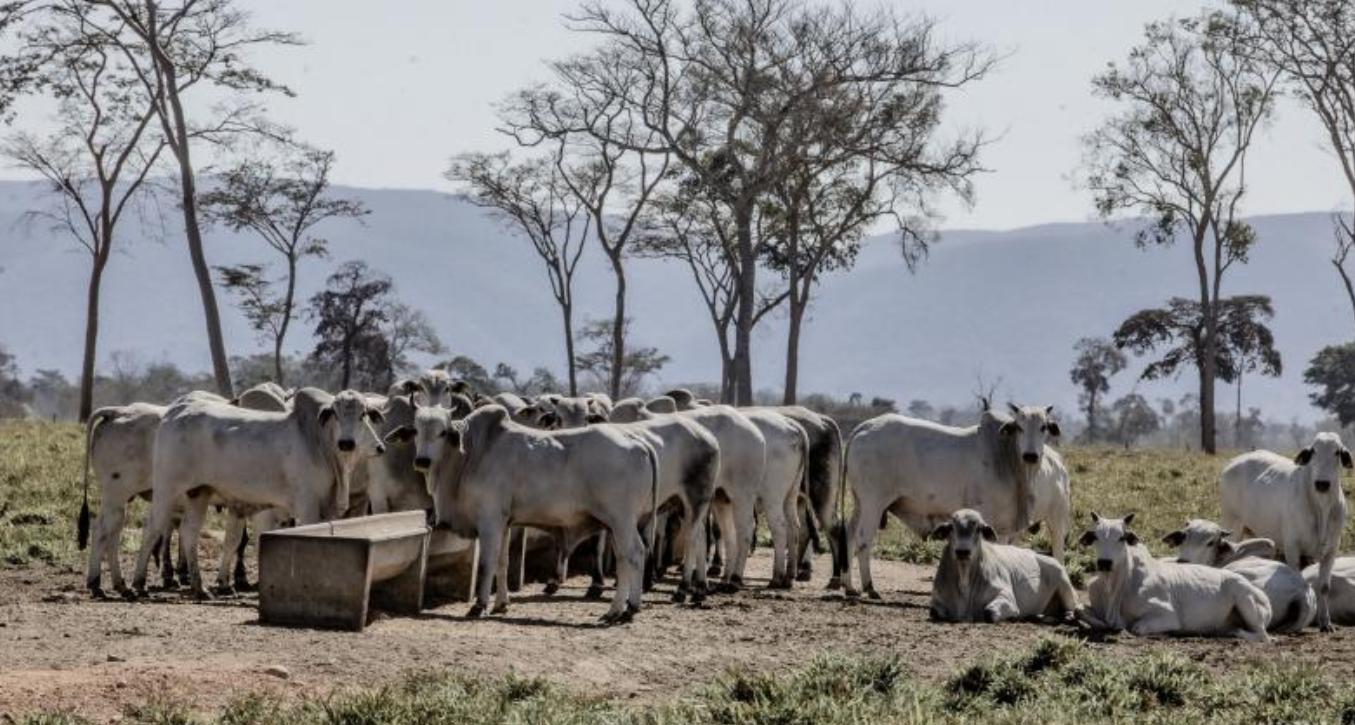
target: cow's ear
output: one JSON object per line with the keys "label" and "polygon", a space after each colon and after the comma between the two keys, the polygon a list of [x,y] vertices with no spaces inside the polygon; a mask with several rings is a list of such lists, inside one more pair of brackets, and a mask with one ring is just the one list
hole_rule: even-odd
{"label": "cow's ear", "polygon": [[406,425],[396,428],[385,435],[384,440],[389,443],[406,442],[413,439],[418,434],[414,427]]}
{"label": "cow's ear", "polygon": [[464,395],[469,394],[471,390],[469,383],[464,380],[458,380],[449,387],[451,392]]}
{"label": "cow's ear", "polygon": [[591,413],[586,418],[586,423],[591,425],[605,423],[607,422],[607,417],[597,413]]}
{"label": "cow's ear", "polygon": [[555,414],[551,412],[543,413],[537,420],[537,423],[540,428],[547,430],[553,430],[559,427],[560,421],[559,417]]}
{"label": "cow's ear", "polygon": [[1020,432],[1020,428],[1018,424],[1012,421],[1004,422],[999,431],[1001,435],[1013,436]]}
{"label": "cow's ear", "polygon": [[384,424],[385,420],[383,413],[375,409],[369,408],[366,412],[368,419],[373,423],[379,425]]}
{"label": "cow's ear", "polygon": [[1045,411],[1047,416],[1052,416],[1054,409],[1054,405],[1047,405]]}
{"label": "cow's ear", "polygon": [[1079,545],[1086,547],[1086,546],[1090,546],[1095,543],[1097,536],[1096,531],[1088,530],[1081,535],[1078,540]]}
{"label": "cow's ear", "polygon": [[240,407],[240,398],[238,395],[237,397],[231,398],[228,402],[229,405],[236,407]]}
{"label": "cow's ear", "polygon": [[932,540],[945,540],[949,538],[953,528],[951,523],[947,522],[938,525],[931,531],[928,538]]}
{"label": "cow's ear", "polygon": [[335,412],[331,406],[326,406],[320,410],[318,417],[318,421],[321,426],[325,425],[335,416]]}
{"label": "cow's ear", "polygon": [[1172,547],[1179,547],[1186,541],[1186,532],[1179,530],[1165,535],[1162,539],[1163,542]]}
{"label": "cow's ear", "polygon": [[426,392],[422,383],[416,380],[405,380],[402,386],[404,393],[408,395],[412,395],[417,392]]}
{"label": "cow's ear", "polygon": [[982,524],[979,530],[983,539],[989,542],[996,542],[997,538],[995,530],[989,524]]}
{"label": "cow's ear", "polygon": [[1299,451],[1297,455],[1295,456],[1294,461],[1297,465],[1304,466],[1309,464],[1314,454],[1313,448],[1306,448]]}
{"label": "cow's ear", "polygon": [[1061,429],[1058,423],[1050,420],[1046,425],[1046,430],[1051,437],[1056,438],[1061,437]]}
{"label": "cow's ear", "polygon": [[1346,449],[1342,449],[1339,453],[1342,466],[1347,469],[1355,468],[1355,461],[1352,460],[1352,455],[1350,451]]}
{"label": "cow's ear", "polygon": [[1124,517],[1123,522],[1126,527],[1131,525],[1135,517],[1135,513],[1129,513]]}
{"label": "cow's ear", "polygon": [[1021,408],[1014,403],[1009,402],[1009,409],[1013,414],[1018,415],[1021,413]]}
{"label": "cow's ear", "polygon": [[1093,523],[1099,522],[1100,518],[1098,514],[1094,511],[1090,511],[1090,516]]}
{"label": "cow's ear", "polygon": [[1139,538],[1135,532],[1126,530],[1124,537],[1125,543],[1131,546],[1139,545]]}

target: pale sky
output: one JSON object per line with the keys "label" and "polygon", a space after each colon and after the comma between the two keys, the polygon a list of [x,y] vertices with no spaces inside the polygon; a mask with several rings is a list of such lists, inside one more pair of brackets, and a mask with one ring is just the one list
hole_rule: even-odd
{"label": "pale sky", "polygon": [[[310,42],[308,46],[270,51],[256,63],[298,92],[298,98],[271,100],[271,116],[296,128],[305,140],[338,151],[335,181],[352,186],[451,189],[441,176],[452,153],[469,150],[496,150],[510,143],[494,131],[493,104],[518,87],[547,78],[543,61],[583,47],[590,39],[565,29],[562,15],[576,7],[575,0],[403,0],[378,4],[345,0],[242,0],[260,26],[298,31]],[[992,172],[978,179],[978,202],[972,210],[945,204],[943,227],[1003,229],[1055,221],[1083,221],[1092,218],[1089,197],[1070,180],[1080,157],[1079,136],[1094,126],[1106,107],[1091,96],[1089,78],[1108,61],[1124,57],[1147,21],[1190,12],[1206,3],[1194,0],[892,0],[897,11],[927,13],[939,19],[944,37],[985,42],[1007,57],[993,76],[952,97],[946,121],[951,129],[979,126],[998,138],[983,159]],[[1285,102],[1280,117],[1255,147],[1249,168],[1252,187],[1247,213],[1328,211],[1349,205],[1334,165],[1321,148],[1319,131],[1303,110]]]}

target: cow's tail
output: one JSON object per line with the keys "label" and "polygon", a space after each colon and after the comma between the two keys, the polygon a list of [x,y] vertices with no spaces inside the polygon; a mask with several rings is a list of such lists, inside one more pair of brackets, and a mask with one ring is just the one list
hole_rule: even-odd
{"label": "cow's tail", "polygon": [[659,475],[657,454],[653,447],[646,441],[641,440],[637,441],[642,445],[650,467],[651,479],[651,514],[647,531],[644,535],[647,558],[649,553],[654,553],[654,549],[657,538],[657,528],[659,516]]}
{"label": "cow's tail", "polygon": [[77,520],[77,541],[79,550],[84,551],[88,545],[91,522],[91,515],[88,498],[90,474],[90,463],[92,447],[97,430],[102,423],[117,414],[119,408],[113,407],[105,407],[97,410],[90,416],[86,423],[86,436],[84,449],[82,505]]}
{"label": "cow's tail", "polygon": [[841,446],[840,476],[836,504],[835,519],[830,529],[830,549],[833,562],[833,577],[842,579],[845,585],[850,566],[850,560],[845,499],[849,485],[848,466],[850,438],[845,446]]}

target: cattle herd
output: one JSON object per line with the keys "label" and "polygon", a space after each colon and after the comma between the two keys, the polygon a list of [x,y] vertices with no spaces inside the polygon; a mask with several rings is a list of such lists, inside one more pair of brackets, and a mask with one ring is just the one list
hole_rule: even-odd
{"label": "cattle herd", "polygon": [[[505,612],[509,604],[507,545],[513,530],[526,526],[548,532],[555,544],[557,567],[545,593],[556,593],[575,549],[586,551],[593,579],[588,596],[602,597],[607,561],[615,562],[614,597],[603,621],[627,621],[639,611],[644,590],[677,564],[676,601],[700,601],[709,593],[739,590],[761,515],[773,541],[772,589],[807,580],[822,537],[833,554],[829,587],[878,599],[871,575],[871,549],[890,513],[919,536],[946,541],[933,584],[931,617],[942,622],[1042,620],[1144,635],[1224,635],[1266,642],[1270,634],[1355,621],[1355,558],[1336,558],[1347,515],[1340,472],[1352,468],[1351,454],[1336,434],[1322,433],[1293,459],[1262,451],[1238,456],[1221,474],[1221,524],[1196,518],[1165,538],[1179,553],[1171,559],[1154,559],[1132,529],[1133,514],[1117,519],[1096,516],[1076,543],[1094,551],[1097,574],[1082,605],[1062,564],[1072,523],[1069,475],[1053,445],[1061,435],[1051,407],[1013,405],[1008,412],[985,408],[976,427],[956,428],[890,414],[865,421],[845,438],[834,419],[797,406],[738,408],[698,399],[683,389],[656,398],[613,401],[604,395],[481,396],[441,371],[429,371],[379,394],[259,385],[233,400],[200,391],[165,405],[136,404],[99,409],[86,426],[85,505],[80,517],[80,546],[92,536],[86,586],[100,598],[105,562],[115,590],[127,597],[143,596],[152,558],[168,586],[183,576],[193,596],[210,597],[200,575],[196,543],[211,506],[227,512],[227,531],[216,588],[244,587],[246,532],[389,511],[425,510],[434,526],[479,541],[479,577],[470,616]],[[124,581],[117,554],[128,503],[139,496],[151,502],[130,587]],[[1043,525],[1050,530],[1051,556],[1013,545],[1020,536]],[[88,505],[90,470],[100,488],[100,510],[91,533]],[[849,574],[857,566],[859,590]]]}

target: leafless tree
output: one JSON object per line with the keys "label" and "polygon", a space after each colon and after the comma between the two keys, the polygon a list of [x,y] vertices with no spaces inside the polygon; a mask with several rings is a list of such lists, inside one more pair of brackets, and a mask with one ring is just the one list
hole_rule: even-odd
{"label": "leafless tree", "polygon": [[152,99],[136,84],[136,79],[118,51],[91,29],[91,15],[98,12],[80,0],[60,0],[29,16],[16,32],[19,51],[0,60],[0,68],[15,68],[28,64],[28,82],[59,102],[59,128],[45,137],[21,131],[7,138],[0,152],[14,163],[42,176],[60,198],[55,209],[35,212],[52,221],[90,254],[91,264],[86,297],[86,321],[79,396],[79,421],[85,421],[92,412],[103,275],[116,243],[116,230],[125,213],[149,187],[146,183],[161,156],[164,144],[151,127],[154,114]]}
{"label": "leafless tree", "polygon": [[[938,88],[960,86],[982,76],[990,66],[989,58],[972,45],[942,46],[935,40],[931,21],[904,22],[887,12],[861,13],[848,4],[826,14],[797,0],[703,0],[684,7],[674,0],[630,0],[618,8],[615,3],[589,2],[570,19],[574,28],[603,37],[605,51],[616,62],[598,65],[585,81],[629,107],[657,142],[635,143],[634,136],[612,140],[638,151],[667,152],[727,207],[735,237],[737,306],[734,321],[733,378],[737,403],[752,404],[751,335],[758,309],[758,241],[755,237],[758,208],[786,168],[786,156],[796,150],[788,134],[789,121],[803,109],[844,88],[863,88],[880,83],[916,84]],[[837,41],[822,32],[831,22]]]}
{"label": "leafless tree", "polygon": [[1246,193],[1246,158],[1255,132],[1271,115],[1278,73],[1241,52],[1248,39],[1234,19],[1219,13],[1147,25],[1143,44],[1132,50],[1125,64],[1114,64],[1094,79],[1095,93],[1114,102],[1118,110],[1086,138],[1086,183],[1095,195],[1096,209],[1107,220],[1124,213],[1147,214],[1152,220],[1136,234],[1140,246],[1171,244],[1181,232],[1191,241],[1199,288],[1198,301],[1204,313],[1204,349],[1198,359],[1202,449],[1211,455],[1216,450],[1215,395],[1219,302],[1223,276],[1232,263],[1245,262],[1256,233],[1240,218],[1239,205]]}
{"label": "leafless tree", "polygon": [[[167,5],[155,0],[86,0],[87,4],[106,10],[104,19],[91,25],[91,35],[117,48],[151,98],[163,140],[176,160],[187,244],[202,301],[214,375],[220,394],[232,396],[232,384],[210,267],[205,256],[199,217],[196,175],[191,148],[195,140],[218,141],[268,131],[258,117],[257,107],[241,101],[242,95],[273,91],[291,93],[246,62],[246,57],[253,48],[275,45],[295,45],[301,41],[295,34],[252,28],[248,14],[236,6],[234,0],[173,0]],[[207,124],[193,124],[184,99],[206,86],[233,96],[234,103]]]}
{"label": "leafless tree", "polygon": [[327,257],[327,240],[314,235],[314,227],[331,219],[358,219],[368,213],[359,201],[331,196],[329,177],[334,161],[334,152],[286,145],[279,149],[270,149],[270,155],[283,156],[280,162],[261,157],[245,159],[222,172],[217,187],[200,196],[199,203],[205,218],[236,231],[251,231],[283,258],[285,270],[280,293],[273,292],[275,285],[261,265],[243,265],[218,269],[226,288],[237,292],[252,326],[272,343],[276,382],[284,385],[283,348],[290,326],[297,316],[296,291],[299,264],[306,257]]}
{"label": "leafless tree", "polygon": [[[1301,100],[1320,123],[1330,150],[1337,161],[1355,200],[1355,7],[1347,0],[1232,0],[1249,21],[1245,29],[1251,34],[1245,52],[1281,71],[1289,90]],[[1345,265],[1352,243],[1349,226],[1338,217],[1335,233],[1336,250],[1333,261],[1355,313],[1355,289]]]}
{"label": "leafless tree", "polygon": [[577,395],[578,387],[573,320],[574,304],[573,288],[574,276],[586,242],[591,232],[591,216],[566,182],[554,158],[540,157],[516,161],[507,153],[492,154],[472,153],[455,157],[445,176],[461,187],[471,203],[490,210],[512,231],[526,237],[545,266],[552,293],[561,311],[565,343],[570,395]]}

